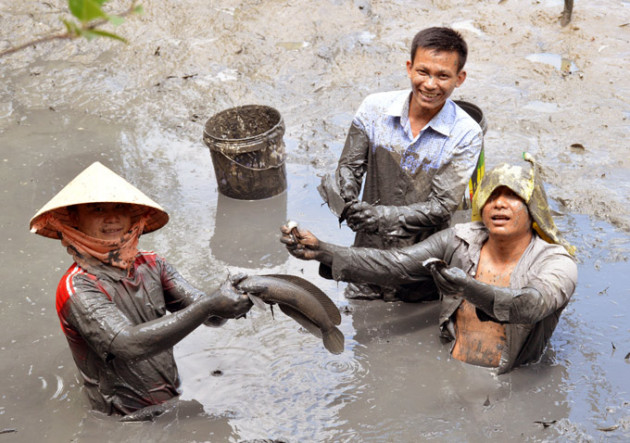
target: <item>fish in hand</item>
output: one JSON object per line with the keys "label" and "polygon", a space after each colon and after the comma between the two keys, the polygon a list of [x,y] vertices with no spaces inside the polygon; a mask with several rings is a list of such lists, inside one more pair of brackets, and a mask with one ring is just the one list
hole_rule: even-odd
{"label": "fish in hand", "polygon": [[323,344],[328,351],[334,354],[340,354],[344,349],[344,335],[336,326],[341,323],[341,315],[336,305],[323,291],[309,281],[297,276],[281,274],[268,274],[270,275],[249,276],[240,281],[237,285],[238,289],[248,294],[255,305],[260,306],[260,300],[270,305],[277,304],[282,312],[293,319],[315,336],[323,339]]}
{"label": "fish in hand", "polygon": [[422,263],[423,266],[430,270],[434,269],[438,270],[448,267],[447,263],[442,260],[438,258],[433,257],[425,260]]}

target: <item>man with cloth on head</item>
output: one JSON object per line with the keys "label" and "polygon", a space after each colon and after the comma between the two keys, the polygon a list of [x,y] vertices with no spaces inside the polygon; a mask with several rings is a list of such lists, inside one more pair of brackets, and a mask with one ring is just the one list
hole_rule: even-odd
{"label": "man with cloth on head", "polygon": [[[335,173],[322,178],[320,193],[331,209],[342,221],[345,216],[348,225],[356,234],[354,246],[386,249],[414,244],[449,226],[451,217],[463,200],[467,185],[480,158],[483,138],[482,128],[469,114],[449,98],[455,89],[463,84],[466,78],[465,64],[468,52],[467,44],[457,31],[444,27],[431,27],[418,32],[412,40],[410,59],[406,63],[407,75],[411,83],[411,89],[377,93],[368,96],[361,104],[351,124]],[[402,287],[381,287],[363,284],[348,284],[345,297],[354,298],[417,301]],[[437,297],[434,285],[430,282],[422,298],[429,299]],[[362,202],[357,201],[363,184]],[[328,270],[324,267],[319,268],[323,276]]]}
{"label": "man with cloth on head", "polygon": [[56,308],[76,364],[80,372],[92,407],[108,414],[126,415],[153,405],[159,405],[179,395],[180,381],[172,347],[200,325],[219,326],[229,319],[243,317],[252,306],[247,296],[235,290],[229,281],[208,295],[190,285],[165,259],[153,252],[138,251],[137,246],[140,235],[157,230],[167,223],[169,216],[159,205],[101,163],[95,162],[81,173],[44,206],[31,220],[31,231],[43,236],[59,240],[75,261],[59,282],[56,297]]}
{"label": "man with cloth on head", "polygon": [[524,165],[499,165],[484,176],[473,200],[473,217],[480,221],[458,224],[414,245],[386,250],[338,246],[319,241],[310,231],[298,229],[292,233],[283,225],[281,240],[295,257],[307,260],[315,259],[331,267],[333,279],[354,282],[367,282],[384,285],[404,283],[414,285],[432,279],[439,289],[441,304],[439,323],[442,338],[452,343],[451,354],[454,358],[475,365],[497,368],[500,375],[520,365],[537,361],[543,352],[564,308],[575,290],[577,279],[577,267],[573,258],[574,248],[561,237],[551,216],[545,192],[533,159],[526,153]]}

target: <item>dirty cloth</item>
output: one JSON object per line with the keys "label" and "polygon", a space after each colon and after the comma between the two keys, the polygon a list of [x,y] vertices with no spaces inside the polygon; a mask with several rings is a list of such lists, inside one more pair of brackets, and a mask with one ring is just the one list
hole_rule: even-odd
{"label": "dirty cloth", "polygon": [[124,236],[119,240],[106,240],[89,236],[75,228],[59,220],[53,212],[43,215],[34,226],[47,225],[56,230],[61,240],[63,246],[67,248],[69,254],[73,256],[74,260],[85,268],[88,263],[92,264],[103,263],[126,270],[132,265],[138,252],[137,248],[139,237],[143,232],[148,216],[143,214]]}
{"label": "dirty cloth", "polygon": [[[534,233],[532,240],[512,273],[509,287],[513,296],[508,298],[497,297],[492,302],[493,312],[487,313],[497,321],[505,322],[507,341],[498,370],[499,375],[517,366],[536,361],[540,358],[565,306],[574,292],[577,281],[577,266],[570,254],[562,246],[548,243]],[[480,222],[471,222],[458,225],[435,234],[425,241],[408,247],[385,250],[354,248],[339,248],[335,250],[332,263],[332,275],[335,280],[372,283],[385,285],[422,282],[432,278],[429,270],[422,265],[423,260],[433,257],[442,259],[450,266],[458,267],[474,278],[479,261],[482,246],[488,238],[488,229]],[[453,325],[454,316],[463,298],[442,294],[439,322],[442,337],[448,341],[455,340]],[[521,288],[535,288],[541,297],[525,300],[519,297]]]}
{"label": "dirty cloth", "polygon": [[82,376],[87,394],[94,409],[110,414],[126,414],[147,406],[160,403],[179,395],[180,382],[172,348],[159,353],[132,361],[119,358],[110,353],[110,345],[119,332],[128,325],[138,325],[166,315],[167,310],[173,312],[185,308],[204,293],[191,286],[167,261],[153,252],[139,252],[129,272],[103,264],[85,269],[74,263],[59,282],[56,298],[57,311],[76,364]]}
{"label": "dirty cloth", "polygon": [[341,189],[346,181],[354,184],[355,198],[358,198],[364,174],[363,201],[384,207],[384,214],[379,220],[377,232],[373,234],[358,232],[354,245],[384,248],[413,244],[448,226],[452,214],[461,202],[468,182],[473,172],[481,152],[483,135],[481,127],[473,118],[450,99],[417,136],[413,137],[408,116],[411,91],[405,90],[373,94],[367,97],[360,106],[350,127],[336,174]]}

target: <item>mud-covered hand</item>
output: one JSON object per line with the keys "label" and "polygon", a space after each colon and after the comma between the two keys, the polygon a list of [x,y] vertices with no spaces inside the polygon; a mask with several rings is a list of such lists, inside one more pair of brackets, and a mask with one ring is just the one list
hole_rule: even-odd
{"label": "mud-covered hand", "polygon": [[238,290],[235,286],[241,280],[235,280],[230,276],[212,295],[213,299],[212,314],[209,318],[216,317],[220,317],[224,319],[233,318],[239,318],[244,316],[252,307],[252,303],[247,295]]}
{"label": "mud-covered hand", "polygon": [[349,207],[347,213],[347,225],[354,231],[364,231],[372,234],[378,230],[379,220],[381,216],[381,211],[379,210],[379,206],[375,206],[365,202],[357,202]]}
{"label": "mud-covered hand", "polygon": [[[220,327],[224,325],[228,320],[227,318],[223,318],[215,315],[211,315],[204,323],[206,326],[215,327]],[[230,282],[231,282],[232,286],[238,287],[238,284],[248,276],[242,272],[237,274],[228,276]]]}
{"label": "mud-covered hand", "polygon": [[357,182],[350,170],[343,169],[339,171],[339,193],[341,197],[344,201],[349,202],[353,200],[356,200],[358,196],[360,183]]}
{"label": "mud-covered hand", "polygon": [[436,284],[440,292],[445,295],[461,295],[464,291],[468,283],[472,279],[461,269],[456,267],[438,266],[440,265],[430,266],[431,273]]}
{"label": "mud-covered hand", "polygon": [[[449,295],[460,296],[493,318],[497,318],[497,314],[494,310],[495,300],[497,296],[501,296],[514,299],[513,290],[508,288],[499,287],[489,284],[483,283],[467,275],[462,269],[455,267],[441,267],[438,266],[430,268],[436,285],[442,294]],[[523,290],[524,294],[532,291]],[[507,320],[507,318],[500,318],[500,320]]]}
{"label": "mud-covered hand", "polygon": [[296,227],[285,225],[281,227],[282,236],[280,241],[286,245],[286,247],[290,254],[297,258],[305,260],[310,260],[317,259],[319,251],[320,241],[310,231]]}

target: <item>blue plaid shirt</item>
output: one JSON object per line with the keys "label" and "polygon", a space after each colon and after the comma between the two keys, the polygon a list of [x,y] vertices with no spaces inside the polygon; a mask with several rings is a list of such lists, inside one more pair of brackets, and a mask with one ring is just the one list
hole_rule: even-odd
{"label": "blue plaid shirt", "polygon": [[369,137],[371,150],[381,149],[394,150],[402,155],[400,167],[410,174],[415,174],[420,167],[425,171],[432,169],[437,170],[450,160],[454,151],[462,146],[466,147],[474,154],[471,163],[476,164],[481,139],[481,128],[469,115],[455,104],[452,100],[448,99],[444,106],[415,138],[413,137],[408,115],[409,115],[410,90],[372,94],[364,100],[356,114],[353,123],[362,129]]}

